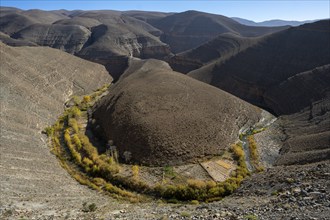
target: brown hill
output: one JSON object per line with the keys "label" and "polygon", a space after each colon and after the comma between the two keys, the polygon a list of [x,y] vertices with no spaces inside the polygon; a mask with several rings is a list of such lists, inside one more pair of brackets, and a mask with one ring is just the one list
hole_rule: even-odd
{"label": "brown hill", "polygon": [[51,24],[58,20],[64,19],[68,19],[69,17],[63,13],[59,11],[53,11],[31,10],[26,11],[15,8],[1,7],[0,10],[1,11],[0,16],[0,31],[1,31],[9,35],[11,35],[22,29],[34,24],[38,23],[43,24]]}
{"label": "brown hill", "polygon": [[206,43],[199,46],[195,48],[175,55],[168,59],[167,61],[174,70],[179,72],[186,73],[199,68],[215,60],[219,62],[223,62],[233,56],[255,44],[262,39],[261,37],[257,38],[251,38],[243,37],[229,33],[225,33],[227,34],[222,34]]}
{"label": "brown hill", "polygon": [[[1,88],[0,96],[1,106],[1,119],[0,123],[1,129],[1,157],[0,164],[1,208],[12,210],[11,214],[19,218],[23,216],[29,218],[44,218],[57,211],[57,215],[74,210],[79,211],[85,199],[95,201],[99,204],[107,203],[108,198],[103,200],[97,195],[75,181],[60,165],[55,156],[51,154],[47,144],[47,137],[40,132],[46,127],[53,124],[59,115],[63,112],[64,104],[70,96],[88,93],[98,88],[107,82],[111,82],[111,78],[103,66],[86,61],[55,49],[40,47],[10,47],[0,42],[1,64],[0,80]],[[7,219],[5,211],[1,211],[0,215],[2,219]],[[23,214],[18,211],[25,208],[29,210]],[[31,216],[31,210],[38,210]]]}
{"label": "brown hill", "polygon": [[[52,11],[30,10],[26,11],[13,8],[9,8],[3,7],[1,16],[0,31],[15,39],[20,40],[20,43],[14,42],[7,39],[5,41],[17,46],[22,45],[29,45],[26,42],[43,46],[48,46],[63,50],[88,60],[90,60],[104,65],[116,81],[126,68],[130,57],[147,58],[153,58],[165,60],[175,52],[191,49],[224,33],[230,33],[242,36],[257,36],[275,32],[284,29],[284,27],[271,28],[261,27],[250,27],[242,25],[229,18],[222,16],[193,11],[186,12],[177,14],[169,13],[134,11],[128,11],[124,12],[108,10],[90,11],[80,11],[82,10],[70,11],[62,10]],[[195,69],[201,66],[194,66]],[[190,68],[185,71],[192,70]]]}
{"label": "brown hill", "polygon": [[[322,74],[313,74],[306,78],[315,78],[311,81],[316,84],[310,85],[304,84],[300,90],[296,92],[292,77],[303,72],[328,64],[330,59],[330,20],[326,20],[304,25],[298,27],[289,29],[266,37],[256,45],[245,50],[223,63],[219,62],[208,66],[203,67],[188,74],[193,77],[200,80],[209,82],[210,84],[229,92],[245,100],[271,110],[279,115],[293,113],[307,106],[310,101],[315,101],[321,97],[324,97],[326,88],[330,86],[327,81],[320,85],[323,89],[316,91],[306,97],[302,96],[309,88],[318,87],[317,82],[327,75],[327,70]],[[283,86],[291,86],[284,91],[291,91],[283,96],[281,91]],[[293,101],[292,105],[283,104]],[[299,75],[294,81],[302,78]],[[294,100],[299,97],[304,100]],[[289,80],[291,83],[284,83]],[[297,92],[302,94],[297,96]]]}
{"label": "brown hill", "polygon": [[146,61],[135,61],[117,83],[111,88],[108,96],[94,108],[93,119],[96,133],[102,133],[106,140],[113,140],[119,151],[121,157],[129,152],[134,162],[151,165],[171,165],[197,161],[205,157],[218,155],[238,138],[238,131],[245,124],[252,124],[257,121],[260,113],[259,109],[227,93],[171,70],[165,62],[153,60]]}
{"label": "brown hill", "polygon": [[149,23],[153,22],[160,19],[173,14],[175,13],[153,12],[155,11],[146,11],[130,10],[132,11],[127,11],[121,12],[125,15],[127,15],[143,21]]}
{"label": "brown hill", "polygon": [[[101,11],[50,11],[32,10],[26,11],[4,8],[5,14],[1,16],[0,30],[12,38],[21,42],[28,42],[24,44],[36,44],[42,46],[47,46],[63,50],[83,58],[89,60],[105,65],[107,69],[115,79],[118,79],[121,73],[127,68],[127,64],[129,57],[149,58],[155,58],[162,59],[171,54],[170,50],[166,44],[160,41],[161,31],[147,23],[118,11],[105,10]],[[19,46],[19,43],[5,39],[8,43]]]}
{"label": "brown hill", "polygon": [[221,34],[227,33],[231,33],[246,37],[254,37],[272,33],[288,28],[289,27],[252,27],[243,25],[225,16],[218,15],[195,11],[188,11],[179,13],[168,16],[162,19],[154,20],[151,24],[165,33],[161,37],[162,41],[170,45],[171,49],[175,54],[187,50],[192,49],[216,37]]}
{"label": "brown hill", "polygon": [[309,107],[303,109],[299,112],[294,114],[280,117],[281,123],[288,137],[280,151],[281,155],[277,162],[277,165],[285,165],[304,164],[318,162],[330,159],[330,96],[311,103]]}
{"label": "brown hill", "polygon": [[75,25],[45,24],[33,24],[19,31],[12,35],[12,38],[25,41],[32,42],[38,45],[43,46],[48,46],[53,48],[60,49],[69,53],[73,54],[81,50],[90,37],[91,33],[88,29],[82,26]]}
{"label": "brown hill", "polygon": [[167,45],[161,42],[157,36],[161,35],[159,30],[144,22],[134,18],[123,15],[117,15],[105,13],[105,14],[86,12],[78,16],[81,16],[91,18],[96,18],[103,23],[91,29],[92,33],[91,37],[82,50],[76,54],[80,57],[100,63],[106,66],[112,76],[117,80],[122,73],[127,67],[128,58],[132,57],[147,58],[155,58],[162,59],[171,53]]}

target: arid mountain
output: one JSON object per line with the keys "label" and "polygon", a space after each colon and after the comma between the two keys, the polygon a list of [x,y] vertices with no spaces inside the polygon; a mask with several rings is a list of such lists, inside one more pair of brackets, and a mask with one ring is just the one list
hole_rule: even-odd
{"label": "arid mountain", "polygon": [[[112,80],[103,66],[75,57],[59,50],[43,47],[10,47],[0,42],[1,62],[0,82],[1,86],[0,98],[1,106],[1,148],[0,172],[1,176],[0,182],[1,190],[1,211],[0,215],[2,219],[7,219],[5,209],[9,208],[9,204],[15,207],[19,207],[28,202],[28,209],[39,210],[33,214],[38,217],[38,211],[42,212],[38,218],[44,218],[47,211],[56,212],[59,208],[64,215],[68,211],[81,209],[81,204],[87,199],[98,201],[103,204],[108,202],[76,182],[60,165],[57,159],[50,153],[47,138],[41,131],[55,122],[64,109],[64,104],[71,95],[81,95],[94,90]],[[11,214],[17,214],[20,208],[16,208]],[[29,211],[24,216],[30,216]]]}
{"label": "arid mountain", "polygon": [[202,45],[191,50],[186,51],[175,55],[175,56],[170,57],[167,61],[174,70],[183,73],[187,73],[193,70],[197,69],[210,63],[213,61],[217,60],[217,62],[223,62],[233,56],[257,43],[257,42],[263,38],[259,37],[243,37],[230,33],[222,34],[215,38]]}
{"label": "arid mountain", "polygon": [[5,33],[11,35],[22,29],[27,27],[33,24],[39,23],[46,24],[51,24],[56,21],[62,19],[68,19],[69,17],[65,14],[58,11],[51,11],[33,10],[29,10],[25,11],[15,8],[1,7],[0,10],[1,14],[0,15],[1,19],[0,20],[0,31]]}
{"label": "arid mountain", "polygon": [[278,115],[282,115],[278,121],[287,136],[281,151],[281,155],[277,165],[304,164],[330,159],[329,151],[330,145],[329,133],[330,129],[329,123],[330,85],[330,60],[330,20],[324,20],[290,29],[265,37],[255,45],[249,48],[224,62],[220,59],[188,74],[193,77],[213,85],[250,102],[263,107]]}
{"label": "arid mountain", "polygon": [[211,14],[195,11],[186,11],[186,12],[174,14],[150,23],[164,32],[161,38],[162,41],[170,45],[171,49],[174,53],[177,53],[192,49],[216,37],[221,34],[227,33],[231,33],[246,37],[255,37],[276,32],[288,28],[286,27],[277,27],[273,28],[265,27],[252,27],[243,25],[227,17],[219,15]]}
{"label": "arid mountain", "polygon": [[239,129],[245,125],[251,125],[258,121],[260,113],[259,109],[227,93],[179,73],[173,72],[166,62],[154,60],[135,61],[115,85],[111,87],[109,95],[105,98],[94,109],[93,117],[96,122],[93,126],[96,133],[102,133],[106,140],[113,140],[119,151],[120,155],[124,158],[125,153],[130,152],[133,161],[143,164],[156,165],[171,165],[197,161],[212,155],[218,155],[232,143],[234,143],[238,136]]}
{"label": "arid mountain", "polygon": [[47,24],[33,24],[15,33],[15,34],[11,35],[13,39],[15,39],[34,43],[41,46],[47,46],[65,51],[72,54],[76,53],[81,50],[81,48],[85,45],[86,41],[90,38],[91,32],[86,28],[82,26],[74,25],[65,25],[55,24],[51,25]]}
{"label": "arid mountain", "polygon": [[[295,27],[251,27],[243,25],[223,16],[193,11],[174,13],[131,11],[124,12],[108,10],[90,11],[68,10],[44,11],[0,7],[0,58],[1,62],[0,81],[0,131],[0,177],[1,198],[0,203],[0,219],[116,219],[181,219],[188,215],[194,219],[328,219],[330,208],[329,178],[330,166],[330,19]],[[115,200],[104,194],[81,185],[62,168],[48,147],[48,140],[41,130],[54,123],[65,108],[65,104],[71,96],[86,94],[113,80],[109,73],[116,79],[106,96],[90,109],[86,134],[97,138],[99,142],[113,140],[122,160],[129,159],[129,163],[165,167],[148,167],[153,171],[165,176],[166,169],[175,168],[178,163],[193,176],[198,170],[191,170],[190,164],[213,158],[241,138],[244,152],[250,145],[244,140],[246,133],[252,133],[261,165],[267,165],[264,172],[254,173],[243,181],[241,187],[234,193],[218,202],[213,202],[196,205],[169,205],[149,200],[145,203],[131,203]],[[134,169],[121,163],[124,175],[130,175]],[[266,121],[265,114],[272,120],[262,128],[252,126]],[[231,183],[217,189],[230,191]],[[87,208],[94,203],[97,208],[94,212]],[[230,152],[226,152],[222,157],[231,160]],[[275,114],[275,117],[258,108],[263,108]],[[252,159],[245,153],[245,163]],[[193,186],[197,189],[201,183],[196,181]],[[124,192],[121,185],[116,191]],[[147,167],[139,166],[140,172]],[[206,186],[215,184],[202,182]],[[90,179],[98,180],[91,174]]]}
{"label": "arid mountain", "polygon": [[[210,66],[206,66],[191,72],[188,75],[220,88],[245,100],[271,110],[278,115],[293,113],[307,106],[312,101],[318,100],[326,95],[325,87],[315,93],[313,97],[309,96],[303,98],[304,101],[294,98],[298,95],[292,92],[296,89],[292,87],[290,93],[283,96],[275,95],[276,91],[281,94],[283,84],[287,81],[293,82],[291,78],[306,71],[311,71],[315,68],[329,64],[330,56],[330,30],[330,20],[325,20],[310,24],[306,24],[267,36],[257,44],[249,48],[223,63],[219,62],[215,62]],[[283,99],[293,101],[292,105],[278,105],[284,102]],[[321,77],[327,75],[327,70],[323,74],[316,74]],[[324,84],[319,85],[329,88],[329,82]],[[299,91],[306,91],[307,87]],[[320,86],[317,84],[310,87]],[[293,80],[302,79],[298,77]]]}
{"label": "arid mountain", "polygon": [[253,37],[267,34],[282,30],[287,27],[270,28],[266,27],[251,27],[242,25],[227,17],[194,11],[189,11],[177,14],[169,13],[134,11],[123,12],[110,10],[88,11],[70,11],[62,10],[52,11],[30,10],[26,11],[13,8],[1,7],[0,31],[14,39],[2,38],[9,44],[15,46],[36,44],[42,46],[57,48],[85,59],[105,65],[110,73],[116,81],[127,67],[129,58],[134,57],[145,59],[152,58],[166,60],[174,53],[192,49],[224,33],[233,34],[243,37]]}
{"label": "arid mountain", "polygon": [[[284,144],[280,152],[281,154],[277,162],[277,165],[291,165],[312,163],[329,160],[330,158],[330,105],[329,86],[328,88],[328,95],[327,97],[311,103],[310,106],[294,114],[283,116],[280,117],[281,123],[287,135],[287,139]],[[327,72],[328,78],[329,81],[329,72]]]}
{"label": "arid mountain", "polygon": [[141,20],[147,23],[151,23],[157,20],[161,19],[170,15],[176,14],[174,13],[168,13],[160,12],[144,11],[130,10],[132,11],[127,11],[121,12],[125,15],[136,18],[137,19]]}
{"label": "arid mountain", "polygon": [[293,21],[281,20],[277,19],[269,20],[261,22],[254,22],[254,21],[236,17],[232,17],[230,18],[244,25],[251,26],[261,26],[268,27],[287,26],[298,26],[302,25],[306,23],[312,23],[317,21],[318,20],[313,20],[297,21]]}
{"label": "arid mountain", "polygon": [[[103,64],[113,76],[117,79],[127,66],[128,58],[132,56],[142,58],[157,58],[161,59],[167,56],[171,53],[167,45],[159,40],[161,31],[157,29],[145,22],[117,11],[47,11],[33,10],[25,11],[8,8],[2,8],[5,13],[1,13],[0,31],[21,42],[26,42],[25,45],[34,44],[56,48],[74,54],[83,58],[89,60]],[[7,39],[6,42],[16,45]]]}

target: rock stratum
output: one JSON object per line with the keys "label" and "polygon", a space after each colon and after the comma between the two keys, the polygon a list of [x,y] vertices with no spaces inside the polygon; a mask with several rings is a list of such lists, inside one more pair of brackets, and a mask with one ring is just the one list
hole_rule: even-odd
{"label": "rock stratum", "polygon": [[260,113],[259,109],[227,93],[171,70],[165,62],[154,60],[146,61],[133,61],[129,68],[120,79],[110,90],[110,94],[94,107],[93,118],[95,122],[94,126],[96,133],[102,133],[107,140],[113,140],[121,156],[128,152],[131,156],[131,160],[142,164],[154,165],[176,165],[200,160],[209,156],[220,155],[229,145],[237,140],[238,133],[241,127],[251,125],[258,121]]}

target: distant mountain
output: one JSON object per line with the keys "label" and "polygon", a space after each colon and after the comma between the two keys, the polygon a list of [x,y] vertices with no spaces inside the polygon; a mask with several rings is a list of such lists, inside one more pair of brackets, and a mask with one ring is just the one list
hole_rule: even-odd
{"label": "distant mountain", "polygon": [[268,27],[287,26],[298,26],[307,23],[311,23],[316,21],[318,20],[314,20],[296,21],[291,21],[281,20],[277,19],[260,22],[254,22],[254,21],[236,17],[234,17],[230,18],[240,23],[241,24],[251,26],[264,26]]}
{"label": "distant mountain", "polygon": [[192,49],[216,37],[221,34],[230,33],[245,37],[254,37],[272,33],[288,28],[287,26],[281,27],[254,27],[243,25],[227,17],[220,15],[190,10],[185,12],[174,14],[152,22],[150,24],[162,31],[161,40],[170,45],[172,52],[177,53]]}
{"label": "distant mountain", "polygon": [[88,60],[103,64],[116,81],[127,67],[129,58],[134,57],[144,59],[152,58],[166,60],[175,53],[193,49],[223,34],[233,34],[239,37],[254,37],[272,33],[288,28],[288,26],[282,27],[254,27],[242,25],[228,17],[196,11],[188,11],[180,13],[170,13],[135,11],[94,10],[88,11],[76,10],[72,11],[62,10],[46,11],[38,10],[23,10],[6,7],[0,7],[0,38],[3,42],[13,46],[32,45],[47,46],[62,50]]}

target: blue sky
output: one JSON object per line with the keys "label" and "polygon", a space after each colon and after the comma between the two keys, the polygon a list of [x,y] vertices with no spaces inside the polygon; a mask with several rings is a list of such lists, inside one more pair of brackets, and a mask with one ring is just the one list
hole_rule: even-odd
{"label": "blue sky", "polygon": [[120,10],[139,10],[152,11],[175,12],[180,12],[188,10],[195,10],[224,15],[230,17],[239,17],[257,21],[261,21],[273,19],[294,20],[305,20],[329,18],[330,4],[328,0],[315,0],[303,1],[293,0],[289,1],[281,0],[276,1],[264,0],[249,1],[245,0],[206,0],[202,1],[198,0],[160,0],[156,1],[152,0],[138,1],[133,0],[129,1],[123,0],[105,0],[101,1],[77,0],[72,1],[72,0],[63,1],[59,0],[45,0],[41,1],[33,0],[1,0],[1,6],[11,6],[23,9],[37,9],[50,10],[63,9],[72,10],[76,9],[89,10],[105,9]]}

